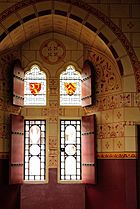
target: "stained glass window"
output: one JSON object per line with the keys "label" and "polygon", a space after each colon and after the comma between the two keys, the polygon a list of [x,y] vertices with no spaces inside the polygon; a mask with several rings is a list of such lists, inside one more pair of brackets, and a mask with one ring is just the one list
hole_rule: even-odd
{"label": "stained glass window", "polygon": [[33,180],[31,181],[37,180],[35,181],[45,180],[45,172],[46,152],[46,122],[43,120],[25,120],[25,125],[24,123],[25,129],[24,142],[25,146],[24,151],[25,155],[24,156],[24,179],[27,180]]}
{"label": "stained glass window", "polygon": [[60,166],[60,180],[81,180],[81,121],[79,120],[61,120],[60,123]]}
{"label": "stained glass window", "polygon": [[75,70],[74,66],[70,65],[69,65],[66,70],[67,71],[62,72],[60,76],[60,105],[64,105],[67,106],[71,105],[73,106],[77,106],[81,105],[81,74],[77,71]]}
{"label": "stained glass window", "polygon": [[46,105],[46,74],[42,71],[40,71],[40,69],[38,65],[33,65],[30,70],[25,73],[24,84],[24,105]]}

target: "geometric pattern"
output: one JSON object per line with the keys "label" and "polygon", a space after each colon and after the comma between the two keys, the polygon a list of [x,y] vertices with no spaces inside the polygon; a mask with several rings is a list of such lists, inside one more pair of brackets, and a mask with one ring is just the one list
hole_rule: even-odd
{"label": "geometric pattern", "polygon": [[41,58],[48,64],[56,64],[63,60],[66,54],[66,50],[64,45],[61,41],[54,39],[50,39],[45,41],[41,44],[40,49],[41,50],[39,50]]}

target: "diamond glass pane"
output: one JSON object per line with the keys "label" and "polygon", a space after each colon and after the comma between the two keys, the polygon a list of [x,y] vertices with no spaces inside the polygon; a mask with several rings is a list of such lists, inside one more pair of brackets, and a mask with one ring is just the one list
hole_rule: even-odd
{"label": "diamond glass pane", "polygon": [[81,105],[81,74],[77,71],[75,71],[75,68],[71,65],[69,65],[66,70],[67,71],[62,72],[60,76],[60,105],[71,106],[77,106]]}
{"label": "diamond glass pane", "polygon": [[40,71],[40,69],[37,65],[33,65],[30,71],[26,72],[24,80],[24,105],[46,105],[46,74],[44,72]]}
{"label": "diamond glass pane", "polygon": [[80,180],[81,178],[81,137],[79,138],[77,137],[77,133],[81,136],[81,121],[79,120],[61,120],[60,123],[60,131],[61,129],[60,136],[60,180]]}
{"label": "diamond glass pane", "polygon": [[[45,148],[46,146],[46,142],[45,138],[46,134],[45,129],[46,131],[46,122],[43,120],[25,120],[25,137],[24,144],[25,142],[24,157],[24,179],[27,180],[31,180],[38,181],[45,180],[45,166],[46,158],[45,154],[46,152]],[[42,138],[42,134],[43,132],[43,136]]]}

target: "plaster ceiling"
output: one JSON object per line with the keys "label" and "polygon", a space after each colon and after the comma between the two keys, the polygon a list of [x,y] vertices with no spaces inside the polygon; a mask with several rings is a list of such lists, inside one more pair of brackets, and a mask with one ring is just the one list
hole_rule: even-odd
{"label": "plaster ceiling", "polygon": [[[0,51],[3,51],[16,46],[20,45],[29,40],[42,34],[51,32],[53,33],[57,33],[65,35],[70,37],[76,40],[89,47],[92,47],[98,49],[103,52],[107,53],[112,59],[113,57],[107,45],[102,40],[98,35],[98,34],[89,29],[85,25],[74,20],[68,17],[66,17],[59,15],[54,14],[50,14],[50,15],[43,16],[34,18],[26,22],[21,24],[13,30],[11,32],[7,33],[7,36],[1,41],[0,46]],[[8,21],[3,22],[3,28],[7,28]],[[9,19],[10,22],[15,20]]]}

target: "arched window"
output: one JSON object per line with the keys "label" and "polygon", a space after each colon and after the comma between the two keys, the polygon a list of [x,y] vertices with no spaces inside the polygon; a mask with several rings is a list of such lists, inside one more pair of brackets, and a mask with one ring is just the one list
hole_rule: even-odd
{"label": "arched window", "polygon": [[66,69],[66,71],[62,72],[60,75],[60,105],[71,106],[77,106],[81,105],[81,74],[77,71],[75,69],[73,65],[69,65]]}
{"label": "arched window", "polygon": [[[59,170],[58,176],[60,181],[82,181],[83,183],[94,184],[96,183],[96,150],[95,127],[95,115],[85,115],[81,117],[81,111],[77,114],[67,107],[71,112],[71,117],[64,115],[64,117],[59,120],[60,124],[59,129],[60,133],[59,138],[60,138],[59,149]],[[42,120],[37,118],[24,119],[23,115],[11,115],[11,142],[10,173],[10,177],[9,179],[11,183],[23,183],[24,181],[42,181],[46,182],[48,170],[47,160],[48,152],[47,146],[49,137],[47,137],[48,133],[46,128],[50,121],[42,117]],[[83,107],[92,105],[93,99],[92,100],[93,94],[92,82],[93,76],[91,63],[85,61],[82,72],[82,85],[81,82],[81,74],[77,71],[75,69],[73,65],[69,65],[64,72],[61,73],[60,78],[60,104],[63,105],[70,106],[81,105],[81,93],[82,95],[82,105]],[[23,78],[24,73],[22,71],[21,65],[17,63],[14,69],[14,87],[15,85],[14,94],[15,98],[14,103],[19,102],[15,105],[20,105],[20,100],[23,100],[23,92],[25,99],[25,105],[46,105],[46,77],[45,73],[41,71],[38,65],[33,65],[25,75],[25,81]],[[50,105],[49,110],[54,110]],[[22,89],[22,93],[17,91]],[[81,109],[79,106],[75,109]],[[23,89],[23,81],[25,84]],[[82,86],[82,93],[81,90],[81,84]]]}
{"label": "arched window", "polygon": [[42,71],[40,69],[38,65],[33,65],[30,70],[25,73],[24,82],[24,105],[30,105],[34,106],[38,105],[46,105],[46,74]]}

